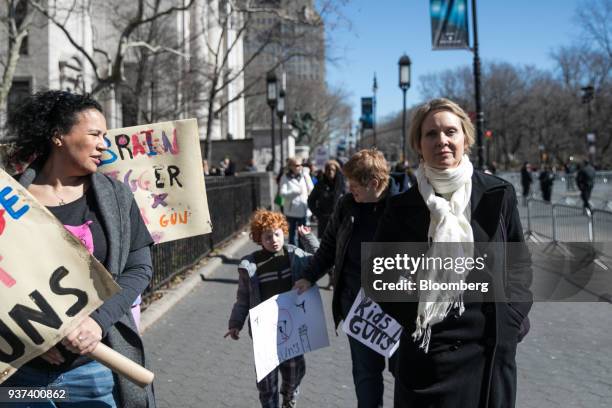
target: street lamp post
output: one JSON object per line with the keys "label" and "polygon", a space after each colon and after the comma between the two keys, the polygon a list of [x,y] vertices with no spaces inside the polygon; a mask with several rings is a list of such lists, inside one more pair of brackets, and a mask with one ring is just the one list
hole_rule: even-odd
{"label": "street lamp post", "polygon": [[276,106],[277,114],[279,118],[280,132],[280,165],[282,169],[285,164],[284,152],[283,141],[283,126],[285,114],[285,98],[286,94],[284,89],[280,89],[278,97],[277,105]]}
{"label": "street lamp post", "polygon": [[276,162],[275,147],[274,124],[274,110],[276,106],[277,100],[277,79],[275,74],[273,71],[269,71],[266,77],[267,91],[267,104],[269,105],[271,112],[271,138],[272,160],[272,172],[275,173],[276,167],[275,169]]}
{"label": "street lamp post", "polygon": [[400,59],[398,64],[399,66],[399,86],[402,91],[403,95],[402,125],[402,165],[406,160],[407,156],[406,143],[406,93],[410,86],[411,74],[410,67],[411,69],[411,60],[405,53]]}
{"label": "street lamp post", "polygon": [[373,142],[372,146],[375,147],[377,146],[377,142],[376,121],[376,95],[378,87],[377,82],[376,73],[374,73],[372,89],[373,94],[372,105],[372,109],[373,119],[372,123],[373,137]]}
{"label": "street lamp post", "polygon": [[484,114],[482,110],[481,89],[481,65],[479,55],[479,47],[477,25],[476,0],[472,0],[472,11],[473,33],[473,48],[474,58],[473,62],[474,80],[475,99],[476,119],[476,134],[477,156],[477,168],[482,171],[484,163],[483,142]]}
{"label": "street lamp post", "polygon": [[593,165],[595,153],[595,133],[592,127],[591,120],[592,113],[591,110],[591,103],[594,97],[594,88],[592,85],[588,85],[580,89],[583,91],[582,99],[582,103],[586,104],[587,110],[587,141],[587,151],[589,160]]}

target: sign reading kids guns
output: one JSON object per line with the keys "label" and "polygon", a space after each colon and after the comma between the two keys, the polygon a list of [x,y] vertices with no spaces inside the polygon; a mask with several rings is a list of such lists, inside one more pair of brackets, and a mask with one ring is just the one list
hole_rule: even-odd
{"label": "sign reading kids guns", "polygon": [[23,364],[52,347],[75,328],[81,320],[102,304],[104,300],[117,292],[119,288],[105,269],[69,231],[44,207],[37,202],[26,190],[4,171],[0,170],[0,299],[0,383],[7,379]]}
{"label": "sign reading kids guns", "polygon": [[97,170],[124,183],[130,188],[140,209],[143,219],[156,244],[211,232],[212,228],[209,214],[203,174],[197,123],[195,119],[189,119],[109,130],[105,138],[107,149]]}

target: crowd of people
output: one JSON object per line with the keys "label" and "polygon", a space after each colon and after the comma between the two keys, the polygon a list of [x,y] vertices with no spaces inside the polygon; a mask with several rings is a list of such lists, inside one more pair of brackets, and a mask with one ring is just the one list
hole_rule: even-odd
{"label": "crowd of people", "polygon": [[[468,155],[474,140],[474,128],[467,114],[455,103],[446,99],[435,99],[421,106],[414,115],[410,132],[410,145],[419,154],[420,163],[416,173],[403,168],[393,174],[383,154],[375,149],[357,151],[342,167],[336,160],[327,162],[323,173],[315,174],[293,158],[289,159],[287,169],[279,175],[277,203],[282,212],[258,210],[251,220],[251,238],[263,248],[242,259],[238,268],[240,280],[226,335],[236,339],[246,317],[248,307],[292,287],[303,293],[330,271],[333,290],[331,309],[336,328],[347,316],[361,288],[361,244],[365,242],[427,242],[430,246],[445,242],[472,244],[476,242],[507,243],[524,241],[514,189],[511,184],[490,174],[474,170]],[[383,372],[387,366],[395,377],[394,407],[514,407],[516,394],[516,347],[529,330],[531,265],[528,252],[521,257],[513,257],[506,266],[500,256],[488,260],[488,280],[503,283],[494,290],[504,292],[509,282],[516,299],[505,302],[491,302],[481,298],[464,298],[462,291],[446,301],[432,301],[424,296],[414,303],[381,302],[382,309],[404,326],[399,348],[390,360],[349,336],[348,341],[357,406],[361,408],[382,407],[384,393]],[[278,370],[282,377],[282,407],[295,407],[299,384],[304,376],[305,362],[303,356],[298,361],[288,360],[257,384],[262,407],[278,407]],[[306,225],[310,211],[318,221],[318,241]],[[501,270],[512,271],[507,277]],[[288,233],[289,244],[283,243]]]}
{"label": "crowd of people", "polygon": [[[566,191],[574,191],[576,186],[578,187],[583,204],[584,209],[590,211],[592,210],[590,199],[592,191],[594,187],[596,172],[594,167],[588,160],[584,160],[579,166],[575,166],[573,162],[570,162],[565,165]],[[554,182],[557,177],[555,168],[549,164],[544,164],[537,176],[540,186],[541,197],[543,201],[551,202]],[[523,205],[527,206],[527,200],[533,195],[531,187],[534,181],[534,173],[537,172],[529,162],[525,161],[522,166],[520,172],[520,178],[522,187]]]}
{"label": "crowd of people", "polygon": [[[289,157],[286,168],[277,175],[279,211],[258,209],[251,217],[250,236],[261,248],[240,260],[236,301],[232,306],[226,336],[238,341],[250,309],[273,296],[294,289],[302,294],[328,273],[333,290],[331,309],[336,327],[345,319],[363,285],[361,274],[361,244],[367,242],[423,242],[436,249],[438,243],[520,243],[524,241],[515,190],[510,183],[487,172],[476,171],[468,158],[476,133],[466,111],[448,99],[432,99],[415,110],[409,133],[410,144],[421,160],[416,171],[404,162],[393,171],[381,151],[367,148],[356,153],[344,164],[329,159],[322,172],[315,172],[312,164]],[[101,106],[90,97],[59,91],[46,91],[34,95],[9,117],[9,128],[19,139],[12,158],[17,161],[35,160],[16,179],[66,227],[87,227],[92,237],[89,252],[109,270],[121,289],[81,323],[57,345],[20,368],[3,386],[20,387],[62,386],[68,389],[73,407],[155,407],[153,389],[136,387],[87,356],[101,341],[144,365],[145,351],[137,328],[139,296],[152,279],[151,240],[129,187],[96,171],[106,147],[103,137],[107,130]],[[380,307],[404,327],[399,348],[390,360],[349,336],[348,340],[355,393],[359,408],[382,407],[384,391],[383,374],[386,367],[395,375],[394,407],[448,407],[481,408],[514,407],[516,394],[516,347],[529,330],[531,263],[528,255],[507,260],[492,257],[486,261],[488,276],[467,275],[467,280],[480,278],[503,282],[493,290],[504,292],[510,283],[515,298],[502,303],[466,296],[460,290],[442,302],[440,292],[420,297],[416,303],[382,302]],[[304,355],[287,360],[256,384],[262,407],[296,407],[299,385],[307,371]],[[593,167],[586,161],[575,177],[587,209],[594,178]],[[550,200],[554,172],[545,166],[539,178],[545,199]],[[524,198],[528,198],[533,180],[527,161],[520,172]],[[219,171],[232,176],[237,170],[228,156],[218,165]],[[317,223],[317,237],[308,225],[313,215]],[[449,283],[457,276],[442,274]]]}

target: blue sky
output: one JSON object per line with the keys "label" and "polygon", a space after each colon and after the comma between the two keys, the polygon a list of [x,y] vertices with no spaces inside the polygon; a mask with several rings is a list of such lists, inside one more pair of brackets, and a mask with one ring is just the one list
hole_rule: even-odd
{"label": "blue sky", "polygon": [[[360,98],[372,94],[372,79],[375,71],[378,79],[377,106],[377,116],[379,121],[386,115],[401,111],[402,95],[398,85],[398,60],[405,51],[412,60],[412,84],[407,95],[407,106],[422,101],[419,92],[419,76],[472,63],[474,54],[467,50],[431,51],[431,29],[429,11],[429,0],[352,0],[342,11],[351,23],[350,30],[346,25],[326,34],[331,47],[330,56],[339,59],[335,64],[327,63],[327,80],[329,85],[346,89],[350,92],[354,119],[360,115]],[[477,11],[480,56],[482,61],[504,61],[516,64],[530,64],[545,69],[553,68],[550,52],[560,46],[571,44],[581,32],[574,21],[575,10],[582,0],[478,0]],[[470,13],[470,32],[472,26]]]}

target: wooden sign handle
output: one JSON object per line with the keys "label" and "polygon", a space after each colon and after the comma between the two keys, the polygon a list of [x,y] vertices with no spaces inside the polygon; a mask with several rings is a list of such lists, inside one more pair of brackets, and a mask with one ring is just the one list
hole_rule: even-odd
{"label": "wooden sign handle", "polygon": [[116,373],[123,376],[132,382],[143,388],[153,382],[154,377],[154,373],[131,360],[102,343],[98,343],[93,352],[89,354],[89,356],[107,367]]}

